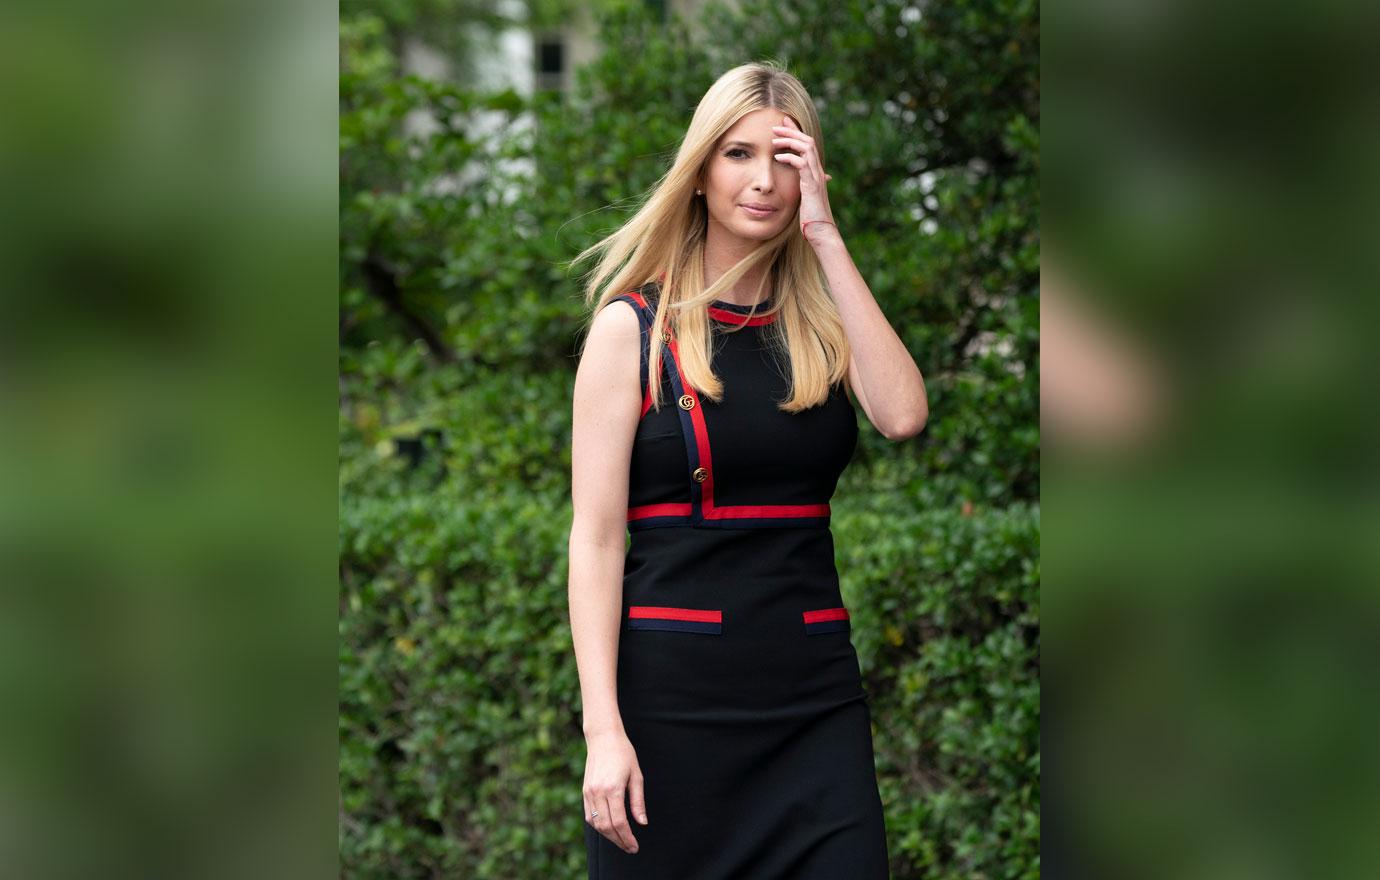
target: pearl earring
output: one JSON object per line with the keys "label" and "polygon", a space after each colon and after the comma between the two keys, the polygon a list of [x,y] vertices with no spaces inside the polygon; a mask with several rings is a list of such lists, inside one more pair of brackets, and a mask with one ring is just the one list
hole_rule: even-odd
{"label": "pearl earring", "polygon": [[703,194],[703,190],[700,189],[696,189],[696,194],[699,195]]}

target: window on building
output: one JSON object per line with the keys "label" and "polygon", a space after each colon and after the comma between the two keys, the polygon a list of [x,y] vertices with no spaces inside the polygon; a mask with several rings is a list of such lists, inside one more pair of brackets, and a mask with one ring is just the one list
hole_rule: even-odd
{"label": "window on building", "polygon": [[541,37],[537,42],[536,55],[537,70],[536,75],[536,86],[540,89],[553,89],[560,90],[564,88],[565,58],[565,42],[558,36]]}

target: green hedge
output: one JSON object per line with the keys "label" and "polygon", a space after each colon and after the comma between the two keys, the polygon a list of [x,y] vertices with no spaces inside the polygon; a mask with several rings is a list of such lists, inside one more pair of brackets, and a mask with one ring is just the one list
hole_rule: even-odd
{"label": "green hedge", "polygon": [[[522,491],[470,493],[453,484],[439,490],[346,504],[342,530],[341,716],[342,860],[350,877],[581,877],[583,741],[566,603],[565,541],[570,521],[561,498]],[[845,596],[873,710],[879,779],[886,807],[895,877],[1038,877],[1038,531],[1038,513],[1022,504],[1004,510],[916,512],[863,502],[886,493],[859,494],[854,479],[839,493],[835,529]]]}
{"label": "green hedge", "polygon": [[873,711],[877,768],[886,812],[894,877],[1032,878],[1039,877],[1039,698],[1038,509],[1022,505],[983,511],[897,512],[897,506],[883,503],[866,512],[852,513],[855,496],[842,494],[835,530],[845,600],[855,623],[853,633]]}

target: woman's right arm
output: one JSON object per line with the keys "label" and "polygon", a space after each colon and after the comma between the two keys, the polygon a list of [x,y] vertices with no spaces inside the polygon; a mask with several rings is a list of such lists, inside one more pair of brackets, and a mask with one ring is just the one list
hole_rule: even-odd
{"label": "woman's right arm", "polygon": [[[624,794],[631,794],[633,814],[646,825],[642,775],[623,727],[617,701],[616,677],[629,494],[629,463],[642,400],[640,373],[640,323],[630,304],[617,300],[601,309],[592,320],[577,371],[573,395],[572,474],[573,519],[569,542],[569,610],[583,705],[583,726],[588,752],[585,785],[586,821],[627,852],[638,851],[623,806]],[[588,817],[594,809],[600,814],[591,821]]]}

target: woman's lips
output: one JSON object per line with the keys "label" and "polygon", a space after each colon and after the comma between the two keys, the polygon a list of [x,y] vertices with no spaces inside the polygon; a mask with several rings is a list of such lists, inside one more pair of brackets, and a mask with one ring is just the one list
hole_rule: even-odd
{"label": "woman's lips", "polygon": [[775,209],[764,210],[748,206],[749,205],[740,205],[749,215],[755,218],[760,219],[770,216],[776,212]]}

